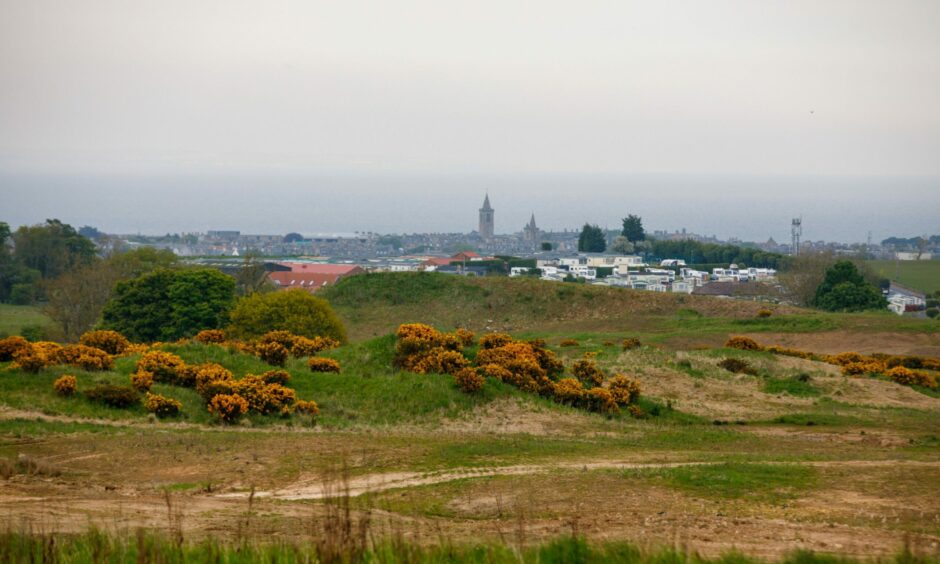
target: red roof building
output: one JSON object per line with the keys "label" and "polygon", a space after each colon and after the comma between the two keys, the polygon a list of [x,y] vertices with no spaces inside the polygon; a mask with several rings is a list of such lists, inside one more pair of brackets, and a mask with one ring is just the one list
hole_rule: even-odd
{"label": "red roof building", "polygon": [[281,263],[285,266],[291,267],[291,271],[276,271],[268,273],[268,278],[281,289],[301,288],[312,293],[326,286],[336,284],[342,277],[365,273],[363,269],[354,265],[317,264],[301,263]]}

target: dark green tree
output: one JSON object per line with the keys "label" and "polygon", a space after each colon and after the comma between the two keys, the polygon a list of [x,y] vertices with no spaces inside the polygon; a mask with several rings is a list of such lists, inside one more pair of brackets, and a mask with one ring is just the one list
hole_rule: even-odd
{"label": "dark green tree", "polygon": [[87,238],[82,236],[71,226],[56,219],[48,219],[46,223],[32,226],[22,226],[12,235],[15,246],[15,259],[24,266],[39,271],[43,278],[53,278],[78,266],[89,264],[95,257],[96,251],[94,243]]}
{"label": "dark green tree", "polygon": [[235,279],[213,269],[194,269],[178,270],[160,269],[134,279],[119,282],[102,313],[102,327],[120,332],[133,341],[140,342],[150,342],[158,340],[173,340],[191,336],[203,329],[222,328],[227,324],[230,312],[235,302]]}
{"label": "dark green tree", "polygon": [[549,251],[553,250],[553,245],[552,243],[547,241],[543,241],[541,244],[541,250],[544,251]]}
{"label": "dark green tree", "polygon": [[878,289],[864,278],[854,263],[847,260],[837,262],[827,270],[824,280],[817,289],[813,302],[814,306],[829,311],[859,311],[883,309],[887,306],[887,302]]}
{"label": "dark green tree", "polygon": [[582,229],[578,243],[578,250],[581,252],[604,252],[606,248],[606,238],[604,232],[599,226],[586,223]]}
{"label": "dark green tree", "polygon": [[642,223],[642,217],[631,214],[622,219],[622,236],[626,237],[629,242],[633,243],[640,241],[645,240],[646,236]]}

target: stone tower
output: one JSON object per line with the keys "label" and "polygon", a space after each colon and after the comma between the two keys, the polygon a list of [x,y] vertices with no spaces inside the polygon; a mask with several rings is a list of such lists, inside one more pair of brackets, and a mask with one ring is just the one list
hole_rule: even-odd
{"label": "stone tower", "polygon": [[539,230],[535,221],[534,212],[531,217],[530,221],[523,229],[523,237],[526,242],[534,246],[538,243],[539,235]]}
{"label": "stone tower", "polygon": [[481,237],[485,240],[489,240],[493,238],[494,234],[494,214],[495,210],[491,207],[489,199],[487,194],[483,203],[483,207],[479,209],[479,227],[478,231]]}

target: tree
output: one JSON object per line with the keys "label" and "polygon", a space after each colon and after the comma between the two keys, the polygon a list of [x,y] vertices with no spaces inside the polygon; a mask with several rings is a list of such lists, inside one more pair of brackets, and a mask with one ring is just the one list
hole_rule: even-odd
{"label": "tree", "polygon": [[606,238],[603,232],[599,226],[586,223],[583,228],[578,240],[578,250],[581,252],[604,252],[606,248]]}
{"label": "tree", "polygon": [[552,251],[553,249],[553,245],[552,243],[547,241],[543,241],[541,244],[541,250],[544,251]]}
{"label": "tree", "polygon": [[94,259],[96,251],[94,243],[87,238],[82,236],[71,226],[56,219],[48,219],[46,223],[32,226],[22,226],[13,234],[16,260],[26,267],[38,270],[43,278],[53,278],[76,267],[90,263]]}
{"label": "tree", "polygon": [[116,286],[114,293],[102,312],[102,324],[104,328],[119,331],[134,342],[150,342],[158,340],[173,340],[191,336],[203,329],[215,329],[225,327],[235,300],[235,279],[213,269],[194,269],[180,270],[160,269],[134,279],[119,282]]}
{"label": "tree", "polygon": [[135,278],[160,268],[175,266],[178,258],[170,251],[144,247],[128,252],[115,254],[107,258],[76,269],[44,283],[47,302],[44,310],[47,315],[59,324],[66,340],[75,341],[83,333],[93,328],[101,318],[102,311],[110,298],[118,281]]}
{"label": "tree", "polygon": [[614,239],[608,251],[618,254],[631,254],[635,252],[635,246],[625,236],[619,236]]}
{"label": "tree", "polygon": [[630,242],[633,243],[640,241],[645,240],[646,236],[642,223],[642,217],[631,214],[622,219],[622,230],[621,234]]}
{"label": "tree", "polygon": [[817,289],[813,302],[816,307],[830,311],[860,311],[876,309],[883,309],[887,306],[887,302],[878,289],[866,280],[851,261],[843,260],[837,262],[827,270],[823,281]]}
{"label": "tree", "polygon": [[245,254],[240,268],[236,276],[237,287],[240,295],[249,295],[257,292],[270,291],[274,290],[273,285],[268,278],[268,274],[263,262],[259,262],[260,253],[250,251]]}
{"label": "tree", "polygon": [[293,289],[264,294],[257,293],[241,298],[231,313],[231,322],[229,333],[240,338],[251,339],[273,330],[285,330],[295,334],[308,337],[325,336],[344,342],[346,338],[345,328],[328,302],[301,289]]}
{"label": "tree", "polygon": [[300,242],[304,240],[303,236],[300,234],[295,232],[291,232],[284,236],[283,241],[285,243],[291,243]]}

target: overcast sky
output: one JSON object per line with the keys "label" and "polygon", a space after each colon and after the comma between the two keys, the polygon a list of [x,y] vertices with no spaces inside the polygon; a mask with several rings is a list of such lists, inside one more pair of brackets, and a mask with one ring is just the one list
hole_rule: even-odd
{"label": "overcast sky", "polygon": [[[641,1],[354,1],[0,0],[0,190],[28,199],[28,188],[12,178],[49,174],[67,178],[119,175],[129,191],[138,188],[134,180],[172,175],[214,175],[218,177],[343,174],[577,174],[792,175],[936,178],[940,174],[940,3],[936,0]],[[459,188],[445,184],[436,188],[444,200]],[[896,196],[908,194],[904,181],[893,183]],[[864,202],[873,192],[854,192]]]}

